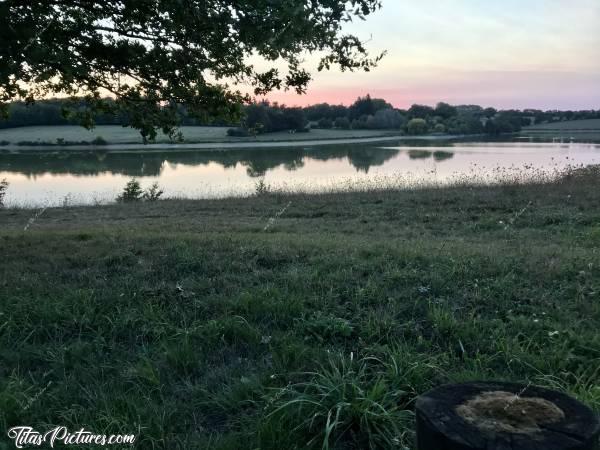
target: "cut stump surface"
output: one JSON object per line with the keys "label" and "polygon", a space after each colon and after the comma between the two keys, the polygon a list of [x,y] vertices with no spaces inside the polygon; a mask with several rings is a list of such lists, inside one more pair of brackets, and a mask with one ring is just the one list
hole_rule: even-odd
{"label": "cut stump surface", "polygon": [[416,404],[418,450],[597,450],[600,433],[600,422],[598,417],[586,406],[569,396],[549,389],[512,383],[490,382],[474,382],[442,386],[419,397]]}

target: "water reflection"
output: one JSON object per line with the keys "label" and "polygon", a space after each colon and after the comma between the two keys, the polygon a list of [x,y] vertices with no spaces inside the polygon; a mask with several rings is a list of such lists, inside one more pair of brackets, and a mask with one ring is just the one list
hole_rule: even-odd
{"label": "water reflection", "polygon": [[600,145],[590,143],[496,142],[489,141],[443,142],[405,143],[386,146],[366,145],[344,145],[298,148],[268,148],[228,150],[174,150],[160,149],[150,152],[84,152],[76,153],[72,151],[0,153],[0,179],[6,179],[10,184],[5,201],[9,204],[44,205],[61,204],[61,199],[67,197],[78,203],[89,203],[113,200],[130,177],[139,177],[144,187],[156,180],[168,196],[182,196],[196,198],[216,198],[231,195],[246,195],[254,192],[257,177],[265,177],[268,185],[293,190],[320,191],[356,183],[398,183],[412,185],[424,183],[444,183],[476,176],[479,182],[493,181],[507,168],[511,170],[554,171],[575,165],[600,164]]}
{"label": "water reflection", "polygon": [[433,158],[438,162],[453,158],[454,154],[454,153],[446,151],[435,151],[433,154]]}
{"label": "water reflection", "polygon": [[215,163],[226,169],[235,168],[239,165],[244,166],[249,177],[261,177],[271,170],[281,167],[288,171],[295,171],[304,167],[306,160],[328,161],[333,160],[347,160],[358,172],[367,173],[373,166],[381,166],[401,151],[397,149],[370,147],[345,147],[337,148],[317,148],[297,149],[289,148],[191,152],[171,151],[144,153],[111,153],[101,152],[79,153],[65,152],[43,153],[34,152],[10,153],[0,155],[0,172],[9,172],[22,174],[28,177],[34,177],[45,174],[69,174],[83,176],[93,176],[107,173],[132,177],[159,176],[163,171],[166,165],[173,166],[181,165],[193,167]]}
{"label": "water reflection", "polygon": [[408,152],[410,160],[411,159],[426,159],[431,157],[433,153],[431,151],[421,150],[411,150]]}
{"label": "water reflection", "polygon": [[432,157],[437,162],[441,162],[450,159],[454,157],[454,153],[449,151],[443,150],[439,150],[433,151],[418,149],[408,150],[408,155],[410,159],[416,160],[421,159],[428,159]]}

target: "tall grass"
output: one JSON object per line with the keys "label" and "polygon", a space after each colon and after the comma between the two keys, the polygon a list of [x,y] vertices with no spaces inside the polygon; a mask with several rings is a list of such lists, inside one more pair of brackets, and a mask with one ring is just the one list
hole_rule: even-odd
{"label": "tall grass", "polygon": [[[600,337],[597,329],[600,322],[600,215],[597,188],[600,178],[598,167],[572,172],[545,184],[457,185],[447,188],[371,190],[321,194],[273,193],[224,200],[136,202],[89,207],[51,208],[24,234],[23,227],[33,212],[14,208],[0,210],[0,237],[3,262],[0,266],[0,429],[25,423],[42,429],[51,424],[123,434],[135,432],[139,449],[314,449],[414,448],[412,412],[416,396],[445,382],[472,380],[508,380],[554,387],[571,394],[599,412]],[[265,223],[285,208],[266,234]]]}
{"label": "tall grass", "polygon": [[385,360],[372,356],[354,357],[353,352],[348,355],[331,355],[327,363],[320,366],[318,371],[298,374],[291,376],[302,380],[273,391],[267,398],[267,411],[262,433],[279,433],[283,424],[291,430],[292,436],[297,433],[300,439],[309,439],[301,444],[301,448],[358,448],[365,449],[394,448],[407,448],[412,440],[412,413],[410,408],[417,392],[421,391],[435,367],[418,357],[411,360],[401,360],[406,354],[400,355],[392,349],[385,353]]}
{"label": "tall grass", "polygon": [[0,181],[0,208],[4,207],[4,200],[9,184],[5,179],[4,179]]}

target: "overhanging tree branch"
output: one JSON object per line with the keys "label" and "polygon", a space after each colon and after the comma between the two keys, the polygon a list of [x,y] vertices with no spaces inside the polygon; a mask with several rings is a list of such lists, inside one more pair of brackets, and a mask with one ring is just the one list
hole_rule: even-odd
{"label": "overhanging tree branch", "polygon": [[[248,101],[250,97],[212,80],[231,80],[253,86],[255,94],[265,94],[275,89],[293,89],[300,93],[305,92],[312,76],[300,65],[299,56],[305,52],[325,51],[319,70],[338,65],[343,70],[371,70],[380,57],[370,58],[362,42],[355,37],[342,35],[342,23],[353,17],[363,18],[380,7],[380,0],[313,0],[306,2],[291,0],[69,0],[5,0],[0,2],[0,89],[4,103],[22,99],[35,100],[38,93],[81,92],[89,99],[97,99],[103,91],[112,93],[120,113],[136,118],[130,124],[152,139],[158,128],[172,131],[177,125],[176,117],[172,117],[173,103],[186,107],[190,114],[227,116],[228,121],[240,116],[240,103]],[[257,72],[247,60],[257,54],[268,61],[284,60],[288,67],[287,71]],[[125,87],[121,83],[120,74],[133,80]]]}

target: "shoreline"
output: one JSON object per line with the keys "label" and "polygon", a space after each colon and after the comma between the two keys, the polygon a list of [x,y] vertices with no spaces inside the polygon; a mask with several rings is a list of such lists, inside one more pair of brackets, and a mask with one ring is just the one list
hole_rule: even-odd
{"label": "shoreline", "polygon": [[297,140],[245,141],[208,142],[190,143],[111,144],[101,145],[67,145],[63,146],[51,144],[47,145],[19,145],[11,144],[0,147],[0,153],[18,153],[22,151],[33,152],[66,152],[75,151],[79,152],[86,151],[91,152],[106,151],[110,152],[137,151],[151,152],[169,149],[178,150],[221,150],[253,148],[302,147],[316,146],[338,145],[412,140],[435,141],[444,141],[477,137],[481,135],[450,135],[420,136],[390,135],[385,136],[350,138],[328,138]]}
{"label": "shoreline", "polygon": [[399,195],[406,194],[413,195],[422,192],[437,192],[441,193],[464,189],[494,190],[505,188],[529,189],[538,186],[548,186],[556,184],[563,180],[577,176],[597,179],[600,172],[600,164],[591,164],[585,167],[573,168],[565,168],[560,171],[552,173],[548,171],[542,176],[539,171],[536,177],[517,179],[503,178],[493,179],[473,178],[467,181],[454,179],[424,181],[420,183],[391,184],[379,189],[374,182],[366,191],[363,187],[315,190],[296,189],[292,190],[280,189],[275,185],[263,194],[259,194],[255,191],[233,191],[215,196],[199,196],[176,193],[172,195],[166,195],[155,201],[138,201],[121,203],[115,200],[117,191],[111,197],[97,198],[89,201],[78,201],[71,197],[68,203],[60,202],[66,197],[56,197],[56,203],[47,198],[43,203],[5,201],[4,208],[0,207],[0,220],[2,216],[2,211],[30,211],[38,209],[53,210],[93,209],[119,207],[142,208],[147,207],[151,208],[158,204],[165,206],[175,203],[193,204],[198,203],[225,203],[243,201],[255,201],[257,197],[274,198],[280,199],[333,197],[342,198],[350,196],[373,195]]}

